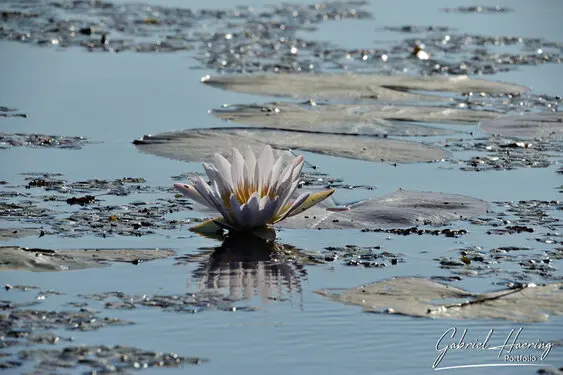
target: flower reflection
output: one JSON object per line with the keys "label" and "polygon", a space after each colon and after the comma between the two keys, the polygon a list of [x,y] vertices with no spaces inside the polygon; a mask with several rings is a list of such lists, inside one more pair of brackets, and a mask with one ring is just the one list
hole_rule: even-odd
{"label": "flower reflection", "polygon": [[304,256],[294,247],[264,240],[254,236],[230,236],[218,247],[206,250],[198,255],[190,256],[186,259],[191,262],[200,262],[199,266],[194,270],[192,275],[196,282],[199,291],[219,292],[229,299],[237,301],[247,299],[251,299],[256,295],[260,296],[263,303],[272,300],[288,299],[292,300],[297,296],[301,301],[302,295],[301,280],[307,278],[307,273],[300,260]]}

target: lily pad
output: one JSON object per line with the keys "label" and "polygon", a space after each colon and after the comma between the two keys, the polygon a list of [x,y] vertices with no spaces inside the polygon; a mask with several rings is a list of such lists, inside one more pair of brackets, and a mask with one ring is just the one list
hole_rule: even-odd
{"label": "lily pad", "polygon": [[402,106],[390,106],[369,104],[347,105],[304,105],[274,102],[260,105],[235,105],[211,112],[218,118],[248,125],[262,126],[270,128],[276,128],[324,132],[375,135],[385,134],[396,136],[430,136],[452,134],[454,131],[432,127],[409,124],[402,121],[456,124],[471,124],[498,117],[497,113],[487,111],[467,110],[442,107]]}
{"label": "lily pad", "polygon": [[[556,283],[543,286],[532,285],[486,293],[472,293],[461,289],[422,278],[410,277],[399,277],[356,288],[337,292],[333,290],[320,290],[315,293],[328,297],[331,300],[348,304],[362,306],[365,311],[378,313],[397,314],[417,317],[455,319],[503,319],[521,322],[539,322],[548,320],[549,314],[558,315],[563,315],[563,283]],[[451,299],[459,299],[454,303]]]}
{"label": "lily pad", "polygon": [[545,138],[554,137],[561,138],[563,135],[563,112],[546,112],[544,113],[525,113],[518,116],[504,116],[489,120],[482,123],[480,128],[489,133],[522,138]]}
{"label": "lily pad", "polygon": [[483,92],[491,94],[500,94],[507,93],[518,94],[527,91],[526,87],[514,84],[470,78],[466,76],[423,76],[417,77],[346,74],[272,74],[271,75],[221,76],[214,77],[206,76],[201,79],[203,83],[227,90],[244,93],[262,95],[301,98],[312,98],[371,99],[386,101],[446,101],[447,97],[408,92],[413,91],[450,92],[458,93],[475,92]]}
{"label": "lily pad", "polygon": [[217,152],[224,154],[230,154],[233,146],[239,149],[251,148],[258,153],[267,144],[278,150],[296,149],[334,156],[378,162],[399,163],[428,162],[443,159],[446,155],[443,150],[419,143],[367,136],[352,135],[256,128],[212,128],[210,129],[193,129],[177,132],[164,133],[153,136],[147,136],[133,142],[141,150],[149,153],[174,159],[192,162],[213,161],[213,155]]}
{"label": "lily pad", "polygon": [[5,241],[13,239],[26,237],[34,235],[40,235],[40,229],[26,228],[0,228],[0,241]]}
{"label": "lily pad", "polygon": [[362,201],[349,206],[336,209],[319,206],[315,206],[303,213],[292,217],[280,222],[280,226],[291,228],[324,229],[368,229],[376,227],[391,227],[429,225],[443,225],[449,222],[481,215],[487,212],[488,205],[485,201],[462,195],[431,192],[421,192],[400,190],[391,194]]}
{"label": "lily pad", "polygon": [[0,247],[0,270],[56,271],[73,270],[104,266],[109,262],[128,262],[135,263],[163,258],[174,255],[174,252],[170,250],[148,249],[93,249],[59,250],[33,249],[11,246]]}

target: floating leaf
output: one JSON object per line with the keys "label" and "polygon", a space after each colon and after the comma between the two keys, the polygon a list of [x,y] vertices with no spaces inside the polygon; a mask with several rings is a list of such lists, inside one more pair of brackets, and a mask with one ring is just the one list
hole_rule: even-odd
{"label": "floating leaf", "polygon": [[39,236],[42,230],[38,228],[0,228],[0,241],[5,241],[17,238],[21,238],[34,235]]}
{"label": "floating leaf", "polygon": [[[366,229],[389,227],[407,227],[423,225],[443,225],[453,221],[468,218],[486,213],[488,206],[487,202],[467,196],[441,193],[400,190],[391,194],[362,201],[349,206],[339,207],[331,207],[330,198],[310,208],[302,213],[283,220],[275,225],[275,227],[298,229]],[[204,234],[216,233],[221,227],[210,220],[193,227],[189,230]],[[330,190],[317,193],[313,196],[318,197],[324,194],[331,194]]]}
{"label": "floating leaf", "polygon": [[367,136],[294,131],[287,130],[252,128],[213,128],[209,129],[193,129],[177,132],[164,133],[153,136],[146,136],[133,143],[140,149],[149,153],[174,159],[193,162],[208,161],[212,162],[214,153],[230,154],[233,146],[239,149],[252,148],[255,153],[260,152],[266,144],[270,144],[273,148],[280,150],[296,149],[334,156],[380,162],[404,163],[415,162],[427,162],[443,159],[446,155],[443,150],[419,143]]}
{"label": "floating leaf", "polygon": [[499,115],[493,112],[441,107],[407,106],[396,106],[368,104],[347,105],[333,104],[313,105],[302,105],[291,103],[281,103],[275,102],[261,105],[235,105],[211,112],[218,118],[244,124],[276,128],[338,133],[377,135],[384,134],[396,136],[430,136],[452,134],[454,131],[432,127],[409,124],[401,121],[459,124],[470,124],[495,118]]}
{"label": "floating leaf", "polygon": [[[521,322],[535,322],[546,321],[550,314],[563,315],[563,283],[558,283],[541,286],[530,286],[479,294],[467,292],[461,289],[422,278],[408,277],[403,277],[382,281],[352,289],[346,290],[340,293],[329,290],[321,290],[315,292],[332,300],[348,304],[362,306],[364,310],[370,312],[405,315],[415,317],[458,319],[503,319]],[[460,299],[457,303],[451,299]]]}
{"label": "floating leaf", "polygon": [[299,229],[305,228],[312,229],[361,229],[379,227],[390,227],[428,225],[442,225],[452,221],[468,218],[486,213],[488,204],[484,201],[466,196],[442,193],[399,190],[391,194],[362,201],[349,207],[337,208],[328,208],[322,205],[313,207],[301,214],[287,219],[281,222],[280,226]]}
{"label": "floating leaf", "polygon": [[484,92],[492,94],[511,93],[517,94],[524,92],[528,89],[520,85],[470,78],[466,76],[422,76],[418,77],[400,76],[387,76],[352,74],[273,74],[269,75],[249,75],[206,77],[202,78],[203,83],[231,91],[252,94],[301,98],[326,98],[355,99],[364,98],[385,101],[443,101],[448,98],[438,96],[407,92],[416,90],[424,91],[466,93],[467,92]]}
{"label": "floating leaf", "polygon": [[206,237],[215,238],[222,238],[219,235],[225,230],[216,222],[221,218],[217,217],[216,218],[212,218],[191,227],[190,230],[194,232],[202,235]]}
{"label": "floating leaf", "polygon": [[0,247],[0,270],[17,270],[15,269],[34,271],[60,271],[82,269],[102,266],[107,262],[136,262],[152,260],[163,258],[174,255],[174,252],[169,250],[149,249],[89,249],[67,250],[30,249],[13,246]]}
{"label": "floating leaf", "polygon": [[506,136],[525,138],[537,138],[562,137],[563,133],[563,112],[545,112],[543,113],[524,113],[518,116],[504,116],[486,121],[481,124],[481,128],[485,131],[492,134],[498,134]]}

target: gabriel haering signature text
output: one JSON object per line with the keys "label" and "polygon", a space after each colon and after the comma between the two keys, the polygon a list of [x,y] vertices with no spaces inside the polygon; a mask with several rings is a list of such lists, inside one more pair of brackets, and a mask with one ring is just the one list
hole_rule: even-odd
{"label": "gabriel haering signature text", "polygon": [[[536,363],[542,361],[547,358],[550,353],[553,346],[552,342],[532,341],[518,340],[524,328],[515,329],[511,329],[506,336],[500,335],[503,340],[503,344],[498,346],[491,346],[490,342],[495,334],[495,330],[491,329],[483,339],[477,338],[470,340],[465,339],[469,329],[465,329],[458,334],[458,328],[452,327],[444,332],[438,340],[436,344],[436,350],[439,354],[433,364],[432,368],[439,369],[438,367],[449,351],[470,350],[498,350],[498,358],[502,360],[506,363],[528,365],[525,363]],[[517,351],[527,350],[527,354],[517,354]],[[486,364],[478,366],[497,366],[500,364]],[[454,366],[455,367],[473,367],[472,365]]]}

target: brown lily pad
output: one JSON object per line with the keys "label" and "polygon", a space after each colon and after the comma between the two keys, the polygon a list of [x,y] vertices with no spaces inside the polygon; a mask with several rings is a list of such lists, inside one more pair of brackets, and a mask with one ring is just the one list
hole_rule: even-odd
{"label": "brown lily pad", "polygon": [[271,74],[267,75],[207,76],[202,78],[202,83],[227,90],[249,94],[301,98],[310,98],[369,99],[388,101],[414,102],[421,101],[445,101],[446,97],[408,92],[415,91],[450,92],[458,93],[473,92],[482,92],[493,94],[511,93],[516,94],[528,91],[524,86],[514,84],[471,78],[467,76],[423,76],[419,77],[401,76],[388,76],[353,74]]}
{"label": "brown lily pad", "polygon": [[40,235],[41,230],[36,228],[0,228],[0,241],[6,241],[12,239],[21,238],[36,235]]}
{"label": "brown lily pad", "polygon": [[505,136],[524,138],[528,139],[533,138],[559,138],[563,137],[563,112],[545,112],[543,113],[526,113],[516,116],[504,116],[485,121],[481,124],[481,128],[488,133],[497,134]]}
{"label": "brown lily pad", "polygon": [[376,135],[384,134],[396,136],[430,136],[451,134],[455,131],[427,126],[423,126],[405,123],[406,121],[413,122],[445,123],[450,124],[472,124],[498,117],[497,113],[492,112],[442,107],[416,106],[397,106],[366,104],[349,105],[335,104],[308,104],[302,105],[291,103],[276,102],[259,105],[240,105],[228,106],[219,110],[213,110],[212,114],[221,119],[243,124],[273,128],[314,131],[333,133],[342,133]]}
{"label": "brown lily pad", "polygon": [[328,297],[330,300],[363,307],[365,311],[378,313],[397,314],[418,317],[450,319],[502,319],[523,322],[539,322],[548,320],[550,314],[555,315],[563,315],[563,283],[557,283],[540,286],[532,285],[486,293],[472,293],[461,289],[422,278],[410,277],[401,277],[382,281],[372,284],[338,292],[330,290],[320,290],[315,293]]}
{"label": "brown lily pad", "polygon": [[241,149],[251,148],[258,153],[267,144],[278,150],[296,149],[334,156],[378,162],[399,163],[428,162],[442,159],[447,155],[443,150],[420,143],[388,139],[377,137],[352,135],[256,128],[213,128],[209,129],[193,129],[177,132],[164,133],[152,136],[147,136],[133,142],[139,149],[148,153],[179,160],[192,162],[213,161],[213,155],[218,152],[228,156],[234,147]]}
{"label": "brown lily pad", "polygon": [[0,247],[0,270],[18,270],[41,271],[60,271],[73,270],[104,266],[109,262],[128,262],[136,264],[140,262],[164,258],[174,255],[174,252],[170,250],[148,249],[87,249],[65,250],[32,249],[13,246]]}
{"label": "brown lily pad", "polygon": [[485,201],[462,195],[431,192],[421,192],[400,190],[391,194],[362,201],[349,206],[336,209],[320,205],[315,206],[303,213],[287,219],[278,224],[283,227],[302,229],[368,229],[386,227],[409,227],[421,225],[443,225],[452,221],[468,218],[486,213],[489,204]]}

